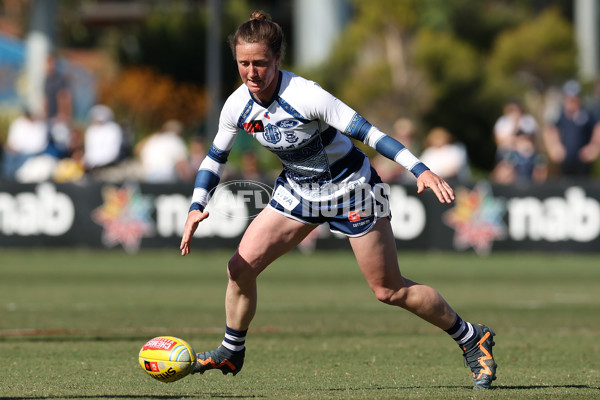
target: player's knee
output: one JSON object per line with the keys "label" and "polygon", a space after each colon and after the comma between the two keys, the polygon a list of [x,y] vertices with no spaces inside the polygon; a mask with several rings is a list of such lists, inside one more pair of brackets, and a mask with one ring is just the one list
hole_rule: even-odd
{"label": "player's knee", "polygon": [[237,252],[231,257],[228,263],[227,269],[229,278],[234,281],[246,280],[251,279],[256,279],[257,273],[255,268]]}
{"label": "player's knee", "polygon": [[384,287],[379,287],[373,289],[374,294],[379,301],[386,304],[400,306],[402,307],[405,303],[406,295],[406,290],[403,288],[399,289],[395,289]]}

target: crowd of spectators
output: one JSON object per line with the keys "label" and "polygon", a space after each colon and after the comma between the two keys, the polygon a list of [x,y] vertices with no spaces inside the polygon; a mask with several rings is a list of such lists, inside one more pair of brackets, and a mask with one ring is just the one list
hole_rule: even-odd
{"label": "crowd of spectators", "polygon": [[545,127],[544,138],[548,155],[552,162],[558,165],[561,176],[576,178],[586,178],[590,176],[593,162],[597,159],[600,153],[600,123],[594,112],[584,107],[579,83],[575,81],[568,81],[563,87],[563,95],[562,106],[557,118]]}
{"label": "crowd of spectators", "polygon": [[20,114],[9,125],[5,143],[1,143],[1,175],[3,180],[24,183],[33,183],[51,180],[61,183],[91,180],[114,182],[132,180],[153,183],[192,181],[205,153],[204,141],[196,136],[187,144],[183,137],[183,125],[177,120],[166,121],[161,129],[134,145],[132,132],[116,119],[112,109],[104,104],[97,104],[90,109],[83,128],[74,129],[72,96],[68,78],[62,74],[54,56],[50,55],[47,60],[45,75],[43,109],[37,113],[24,106]]}
{"label": "crowd of spectators", "polygon": [[490,178],[494,182],[504,184],[518,184],[541,183],[547,180],[550,176],[575,180],[590,179],[593,165],[600,155],[600,78],[596,84],[595,91],[588,101],[589,106],[585,105],[581,86],[576,80],[568,80],[562,87],[559,104],[551,104],[549,109],[544,112],[545,117],[539,126],[536,119],[525,111],[519,102],[509,102],[504,109],[504,113],[497,121],[494,128],[494,136],[497,146],[496,164]]}
{"label": "crowd of spectators", "polygon": [[[187,142],[184,136],[184,126],[177,120],[167,120],[159,130],[134,144],[133,135],[116,120],[113,111],[107,106],[99,103],[89,110],[86,127],[79,132],[72,128],[72,103],[68,79],[59,72],[54,56],[49,56],[47,64],[44,91],[44,111],[37,114],[26,108],[10,125],[2,151],[2,176],[4,180],[26,183],[53,180],[60,183],[90,180],[114,182],[132,180],[149,183],[193,182],[197,170],[206,153],[206,141],[197,135]],[[600,154],[600,77],[592,94],[584,104],[581,87],[577,81],[568,81],[562,86],[561,103],[544,115],[554,116],[546,119],[533,117],[518,100],[507,102],[493,127],[492,136],[497,148],[493,169],[488,177],[492,182],[505,185],[541,183],[551,177],[590,178],[592,166]],[[443,127],[434,127],[419,141],[415,123],[408,118],[400,118],[394,123],[391,135],[401,142],[437,174],[446,179],[466,183],[472,179],[468,153],[465,145],[456,139],[456,135]],[[229,171],[226,175],[232,179],[265,180],[271,171],[263,171],[256,152],[246,148],[240,155],[236,170]],[[390,183],[414,183],[414,177],[399,165],[377,154],[372,157],[372,163],[384,181]]]}

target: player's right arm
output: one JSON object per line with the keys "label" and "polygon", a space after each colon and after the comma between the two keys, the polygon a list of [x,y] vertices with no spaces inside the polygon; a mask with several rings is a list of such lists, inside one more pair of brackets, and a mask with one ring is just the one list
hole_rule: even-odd
{"label": "player's right arm", "polygon": [[[214,190],[218,184],[230,151],[223,151],[219,149],[218,144],[225,145],[226,148],[231,148],[227,142],[221,139],[219,132],[212,145],[200,166],[196,176],[192,198],[192,202],[188,214],[180,247],[183,256],[190,252],[190,241],[200,222],[207,218],[209,215],[205,208]],[[231,146],[234,140],[231,139]],[[225,137],[230,135],[221,135]]]}
{"label": "player's right arm", "polygon": [[229,110],[231,110],[230,101],[225,104],[220,116],[219,129],[211,146],[206,156],[202,162],[197,173],[195,181],[191,204],[185,225],[180,248],[182,255],[189,254],[191,239],[200,222],[207,218],[209,215],[205,208],[214,190],[218,185],[231,149],[238,131],[234,116]]}
{"label": "player's right arm", "polygon": [[188,213],[180,246],[181,255],[184,256],[190,253],[190,242],[200,222],[208,217],[209,215],[208,211],[193,210]]}

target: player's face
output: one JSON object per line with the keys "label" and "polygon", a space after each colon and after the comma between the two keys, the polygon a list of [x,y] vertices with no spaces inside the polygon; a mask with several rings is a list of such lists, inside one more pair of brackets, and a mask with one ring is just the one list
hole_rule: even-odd
{"label": "player's face", "polygon": [[279,54],[274,55],[265,43],[249,43],[241,41],[236,46],[236,54],[238,70],[243,82],[254,95],[262,102],[268,102],[272,97],[277,86],[279,66]]}

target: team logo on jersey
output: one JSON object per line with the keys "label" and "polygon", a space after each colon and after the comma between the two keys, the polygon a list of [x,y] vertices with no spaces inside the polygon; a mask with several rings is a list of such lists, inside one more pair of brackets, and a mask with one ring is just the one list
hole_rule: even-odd
{"label": "team logo on jersey", "polygon": [[278,143],[281,140],[282,136],[280,131],[278,127],[274,126],[275,125],[268,124],[264,130],[263,134],[264,140],[272,144]]}
{"label": "team logo on jersey", "polygon": [[284,131],[285,139],[288,143],[296,143],[299,139],[294,131]]}
{"label": "team logo on jersey", "polygon": [[300,121],[287,119],[285,120],[283,120],[276,123],[277,126],[284,129],[289,129],[294,127],[298,125]]}
{"label": "team logo on jersey", "polygon": [[246,132],[249,133],[263,132],[264,130],[264,126],[261,120],[254,120],[246,123],[243,123],[243,127]]}

